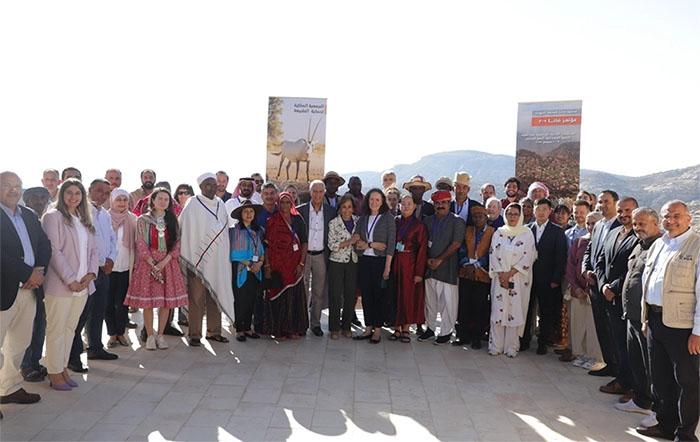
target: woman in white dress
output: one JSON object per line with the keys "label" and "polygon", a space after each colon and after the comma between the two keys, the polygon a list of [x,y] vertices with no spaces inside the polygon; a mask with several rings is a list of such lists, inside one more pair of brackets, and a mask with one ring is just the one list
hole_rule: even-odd
{"label": "woman in white dress", "polygon": [[491,243],[490,260],[490,275],[492,279],[491,292],[491,310],[489,342],[489,352],[492,356],[504,353],[509,357],[515,357],[519,349],[519,338],[523,333],[530,295],[532,278],[531,269],[537,255],[533,233],[523,223],[522,207],[517,203],[512,203],[506,207],[506,223],[495,232]]}

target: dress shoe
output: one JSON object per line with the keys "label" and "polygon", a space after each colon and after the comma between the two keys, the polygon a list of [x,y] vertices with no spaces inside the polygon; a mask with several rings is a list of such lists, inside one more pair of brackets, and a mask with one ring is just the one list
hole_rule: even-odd
{"label": "dress shoe", "polygon": [[607,384],[599,387],[599,391],[604,393],[611,394],[624,394],[627,390],[620,384],[615,379]]}
{"label": "dress shoe", "polygon": [[435,337],[435,333],[429,328],[428,328],[416,339],[421,342],[436,338]]}
{"label": "dress shoe", "polygon": [[72,391],[72,387],[67,383],[56,383],[50,382],[50,384],[49,384],[51,388],[57,391]]}
{"label": "dress shoe", "polygon": [[201,346],[201,342],[200,338],[189,338],[189,345],[192,347],[197,347]]}
{"label": "dress shoe", "polygon": [[477,338],[472,341],[471,346],[472,349],[478,350],[482,348],[482,344],[481,339]]}
{"label": "dress shoe", "polygon": [[22,374],[24,381],[32,383],[41,382],[45,379],[45,375],[40,370],[32,369],[27,370],[23,369]]}
{"label": "dress shoe", "polygon": [[313,327],[311,330],[314,335],[318,337],[322,337],[323,336],[323,332],[320,326],[315,326],[317,327]]}
{"label": "dress shoe", "polygon": [[454,346],[462,346],[466,345],[466,342],[463,340],[459,338],[457,338],[451,342],[451,345]]}
{"label": "dress shoe", "polygon": [[636,427],[636,432],[644,436],[649,437],[653,439],[657,439],[674,440],[674,435],[667,433],[661,428],[660,424],[647,428],[643,427]]}
{"label": "dress shoe", "polygon": [[246,334],[240,334],[242,335],[237,335],[235,339],[239,342],[245,342],[247,339],[245,335]]}
{"label": "dress shoe", "polygon": [[604,368],[596,370],[592,370],[588,372],[589,375],[601,377],[615,376],[615,374],[613,370],[608,366],[604,367]]}
{"label": "dress shoe", "polygon": [[126,328],[132,329],[136,329],[138,326],[137,324],[131,321],[128,321],[126,325]]}
{"label": "dress shoe", "polygon": [[544,355],[547,354],[547,348],[546,344],[538,344],[537,351],[536,349],[536,354],[540,355]]}
{"label": "dress shoe", "polygon": [[164,330],[163,334],[173,336],[180,337],[184,336],[184,333],[179,330],[171,325],[172,324],[167,324],[164,329]]}
{"label": "dress shoe", "polygon": [[88,360],[114,360],[118,359],[118,355],[116,354],[110,353],[103,349],[101,349],[97,351],[93,353],[93,352],[88,351],[88,357],[87,355]]}
{"label": "dress shoe", "polygon": [[75,362],[69,361],[67,368],[74,372],[79,373],[87,373],[88,371],[88,367],[83,366],[81,361]]}
{"label": "dress shoe", "polygon": [[20,389],[8,395],[0,396],[0,404],[8,404],[12,403],[23,404],[30,404],[38,402],[41,398],[39,394],[35,394],[26,392],[22,387]]}
{"label": "dress shoe", "polygon": [[438,336],[434,343],[434,345],[441,345],[449,343],[451,338],[451,334],[447,334],[449,335]]}
{"label": "dress shoe", "polygon": [[559,356],[559,361],[564,362],[571,362],[575,360],[576,358],[571,351],[572,350],[567,349]]}

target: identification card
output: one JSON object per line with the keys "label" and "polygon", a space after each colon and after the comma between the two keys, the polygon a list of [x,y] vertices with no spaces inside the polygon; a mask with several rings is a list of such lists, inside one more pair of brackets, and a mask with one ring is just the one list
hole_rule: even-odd
{"label": "identification card", "polygon": [[400,252],[403,252],[405,248],[404,244],[402,242],[398,242],[397,244],[396,242],[396,250]]}
{"label": "identification card", "polygon": [[294,252],[295,252],[299,250],[299,248],[298,244],[294,243],[296,244],[293,244],[292,248]]}
{"label": "identification card", "polygon": [[259,260],[259,256],[255,255],[252,258],[252,262],[258,262]]}
{"label": "identification card", "polygon": [[431,248],[432,248],[433,243],[432,241],[428,241],[428,247]]}

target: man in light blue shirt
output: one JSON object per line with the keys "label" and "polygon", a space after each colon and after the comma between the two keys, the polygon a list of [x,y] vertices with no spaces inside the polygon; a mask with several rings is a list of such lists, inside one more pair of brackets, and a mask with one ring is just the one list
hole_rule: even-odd
{"label": "man in light blue shirt", "polygon": [[575,240],[587,234],[588,232],[586,224],[586,218],[590,211],[590,204],[583,200],[579,200],[574,203],[574,218],[576,225],[565,230],[565,234],[568,244],[568,249],[570,250]]}

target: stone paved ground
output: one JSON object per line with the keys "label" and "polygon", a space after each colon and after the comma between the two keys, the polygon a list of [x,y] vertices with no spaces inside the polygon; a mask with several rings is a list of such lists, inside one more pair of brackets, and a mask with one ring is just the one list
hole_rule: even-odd
{"label": "stone paved ground", "polygon": [[42,393],[42,402],[31,406],[3,405],[4,420],[0,423],[0,440],[237,440],[294,440],[337,439],[372,440],[398,437],[404,440],[477,440],[506,441],[529,440],[570,440],[593,441],[648,440],[635,434],[632,429],[642,417],[615,411],[612,407],[617,397],[597,392],[601,379],[588,376],[584,370],[558,361],[555,355],[537,356],[532,350],[512,359],[488,356],[487,352],[415,342],[408,344],[384,340],[378,345],[344,339],[334,341],[309,335],[305,340],[278,343],[269,339],[227,344],[212,343],[199,348],[188,348],[183,339],[168,337],[170,350],[146,351],[135,343],[134,348],[118,348],[119,360],[91,362],[89,374],[79,377],[80,387],[68,393],[49,390],[48,383],[27,385],[29,391]]}

